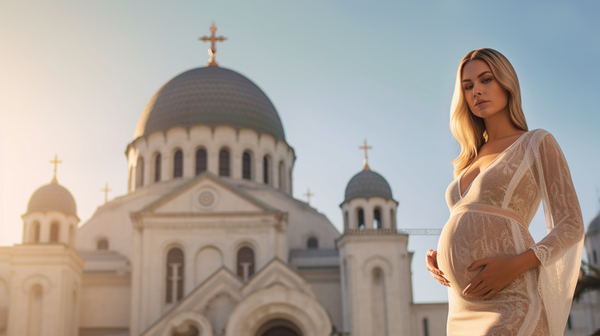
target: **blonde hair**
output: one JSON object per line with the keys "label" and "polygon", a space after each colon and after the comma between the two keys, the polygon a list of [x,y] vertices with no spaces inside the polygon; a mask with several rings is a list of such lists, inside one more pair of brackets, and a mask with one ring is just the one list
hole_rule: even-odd
{"label": "blonde hair", "polygon": [[458,176],[476,157],[480,149],[488,141],[488,136],[483,118],[476,116],[471,112],[465,99],[462,87],[462,70],[469,61],[480,60],[486,62],[495,78],[503,89],[507,90],[508,97],[508,108],[511,119],[514,125],[521,130],[529,131],[522,108],[519,82],[515,71],[508,59],[498,51],[488,48],[482,48],[468,52],[462,59],[457,71],[455,86],[451,105],[450,128],[451,132],[462,148],[458,157],[451,162],[454,166],[454,177]]}

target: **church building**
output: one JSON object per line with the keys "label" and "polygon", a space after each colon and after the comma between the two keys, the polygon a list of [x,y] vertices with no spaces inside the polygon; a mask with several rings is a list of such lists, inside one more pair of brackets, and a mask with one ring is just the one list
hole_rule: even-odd
{"label": "church building", "polygon": [[408,234],[398,233],[396,220],[398,205],[385,178],[370,169],[367,163],[349,182],[340,205],[344,220],[344,233],[340,233],[328,219],[304,201],[293,198],[293,167],[297,158],[292,145],[287,142],[280,116],[266,94],[252,81],[236,71],[221,67],[215,61],[215,42],[225,40],[216,36],[213,24],[212,35],[201,39],[211,42],[209,65],[180,73],[158,90],[142,112],[131,142],[126,145],[128,192],[98,208],[90,220],[80,226],[75,198],[56,178],[33,193],[23,214],[23,243],[0,248],[0,336],[318,336],[341,335],[364,336],[444,336],[448,304],[413,304],[411,270],[413,253],[407,250]]}
{"label": "church building", "polygon": [[[407,250],[409,236],[398,230],[397,215],[399,207],[385,178],[369,168],[368,162],[351,178],[339,199],[345,231],[339,232],[324,215],[293,195],[293,168],[297,158],[292,144],[288,143],[280,116],[267,96],[254,82],[237,72],[217,65],[215,42],[225,40],[216,36],[213,24],[211,36],[202,38],[211,43],[209,65],[180,73],[160,88],[142,112],[131,142],[125,146],[129,192],[99,207],[90,220],[80,226],[75,197],[56,179],[34,191],[23,214],[23,243],[0,248],[0,336],[441,336],[446,334],[447,303],[414,304],[411,268],[414,253]],[[424,255],[415,261],[425,267]]]}

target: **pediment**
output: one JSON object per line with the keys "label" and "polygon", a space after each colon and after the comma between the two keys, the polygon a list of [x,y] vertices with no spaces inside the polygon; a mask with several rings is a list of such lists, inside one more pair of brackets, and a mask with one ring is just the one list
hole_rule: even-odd
{"label": "pediment", "polygon": [[188,294],[180,301],[166,314],[161,317],[156,323],[141,334],[141,336],[160,335],[165,326],[173,319],[178,316],[189,312],[193,312],[197,314],[203,314],[214,299],[225,296],[236,302],[240,302],[243,298],[241,292],[244,283],[234,274],[230,270],[223,266],[217,271]]}
{"label": "pediment", "polygon": [[263,202],[239,189],[220,178],[209,172],[205,172],[144,208],[138,213],[165,214],[192,214],[215,213],[259,213],[277,210]]}
{"label": "pediment", "polygon": [[310,284],[296,273],[286,263],[275,257],[257,273],[252,276],[248,282],[244,284],[241,279],[224,266],[217,271],[188,294],[149,328],[143,332],[140,336],[161,336],[172,324],[178,325],[177,321],[183,316],[198,316],[202,319],[210,320],[212,312],[215,306],[219,306],[219,301],[228,300],[231,305],[231,309],[240,304],[254,293],[262,291],[266,289],[270,291],[280,288],[290,289],[294,292],[300,292],[316,300],[316,297],[312,291]]}
{"label": "pediment", "polygon": [[276,285],[281,285],[287,288],[299,290],[309,296],[314,298],[315,296],[309,283],[286,264],[278,258],[275,258],[264,267],[256,274],[252,276],[242,289],[242,295],[245,297],[256,291]]}

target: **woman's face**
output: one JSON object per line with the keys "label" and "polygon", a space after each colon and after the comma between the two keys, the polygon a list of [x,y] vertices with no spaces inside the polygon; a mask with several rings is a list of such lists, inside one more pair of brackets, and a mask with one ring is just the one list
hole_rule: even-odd
{"label": "woman's face", "polygon": [[508,93],[498,82],[495,78],[490,68],[486,62],[481,60],[472,60],[465,64],[462,71],[462,86],[464,97],[470,109],[474,115],[482,118],[486,118],[506,109],[508,104]]}

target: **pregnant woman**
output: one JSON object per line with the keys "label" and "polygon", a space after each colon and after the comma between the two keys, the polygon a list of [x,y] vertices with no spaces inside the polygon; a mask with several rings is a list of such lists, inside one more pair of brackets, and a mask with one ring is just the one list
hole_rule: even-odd
{"label": "pregnant woman", "polygon": [[[451,336],[474,335],[524,335],[554,336],[562,335],[566,324],[579,271],[584,237],[584,227],[580,207],[565,157],[552,134],[542,129],[529,130],[522,110],[519,82],[512,65],[500,52],[485,48],[469,52],[461,61],[458,70],[451,110],[451,131],[461,147],[460,155],[453,161],[455,177],[446,190],[446,198],[451,214],[441,233],[436,251],[429,250],[426,257],[428,269],[439,282],[448,286],[449,312],[447,323],[447,334]],[[536,244],[528,230],[529,225],[541,202],[543,206],[548,234]]]}

